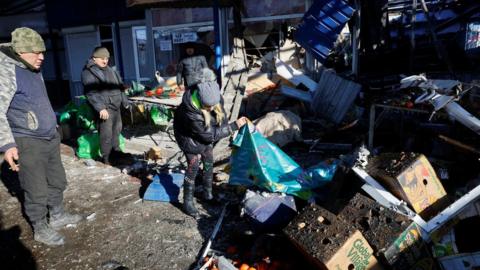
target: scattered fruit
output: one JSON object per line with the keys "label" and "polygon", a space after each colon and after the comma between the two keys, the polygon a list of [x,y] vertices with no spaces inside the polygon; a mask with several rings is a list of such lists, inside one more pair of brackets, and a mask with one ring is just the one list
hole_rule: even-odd
{"label": "scattered fruit", "polygon": [[154,94],[155,93],[151,90],[147,90],[149,91],[145,91],[145,95],[148,97],[152,97]]}
{"label": "scattered fruit", "polygon": [[239,270],[249,270],[250,266],[247,264],[243,263],[240,267]]}

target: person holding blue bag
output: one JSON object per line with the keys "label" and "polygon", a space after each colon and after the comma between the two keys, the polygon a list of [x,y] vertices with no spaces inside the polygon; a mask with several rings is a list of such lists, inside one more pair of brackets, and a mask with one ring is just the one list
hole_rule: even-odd
{"label": "person holding blue bag", "polygon": [[187,161],[187,168],[183,186],[184,198],[183,209],[186,214],[196,218],[198,217],[198,211],[195,206],[193,200],[195,185],[195,180],[200,164],[201,160],[203,164],[203,187],[204,191],[203,198],[206,200],[213,200],[212,188],[213,172],[213,144],[223,138],[230,136],[247,122],[247,118],[242,117],[229,124],[227,121],[219,86],[215,80],[215,74],[208,68],[202,69],[202,77],[201,82],[191,87],[190,90],[185,92],[181,104],[176,110],[174,116],[174,132],[177,143],[179,147],[185,154]]}

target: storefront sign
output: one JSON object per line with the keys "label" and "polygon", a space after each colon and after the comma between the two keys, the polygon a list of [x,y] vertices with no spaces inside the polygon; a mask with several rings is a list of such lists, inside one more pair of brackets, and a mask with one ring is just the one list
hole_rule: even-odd
{"label": "storefront sign", "polygon": [[172,33],[172,35],[173,43],[176,44],[190,42],[194,42],[197,40],[197,36],[196,32],[179,32],[175,33]]}
{"label": "storefront sign", "polygon": [[159,45],[160,43],[160,50],[163,51],[172,51],[172,43],[170,39],[163,39],[165,40],[160,40]]}

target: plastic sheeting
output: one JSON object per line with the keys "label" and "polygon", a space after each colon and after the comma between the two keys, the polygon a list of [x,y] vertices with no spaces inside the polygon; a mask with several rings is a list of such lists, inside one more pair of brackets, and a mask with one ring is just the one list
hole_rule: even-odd
{"label": "plastic sheeting", "polygon": [[239,132],[233,142],[234,148],[232,152],[230,179],[229,184],[238,185],[250,186],[254,185],[265,189],[271,192],[280,192],[296,196],[302,199],[309,200],[314,194],[312,190],[320,187],[332,180],[340,161],[336,160],[328,162],[322,162],[312,168],[305,170],[300,166],[277,146],[265,138],[257,131],[252,128],[254,126],[245,125]]}

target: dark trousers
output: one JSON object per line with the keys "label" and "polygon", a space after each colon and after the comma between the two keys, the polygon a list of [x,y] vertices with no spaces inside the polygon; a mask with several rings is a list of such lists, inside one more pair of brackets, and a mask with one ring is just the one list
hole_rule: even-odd
{"label": "dark trousers", "polygon": [[52,140],[47,140],[27,137],[21,138],[15,138],[19,152],[19,161],[20,169],[18,174],[19,176],[20,185],[24,192],[24,206],[25,212],[32,223],[42,220],[47,216],[48,208],[61,206],[63,202],[63,193],[67,184],[65,171],[61,161],[60,150],[60,137],[58,133]]}
{"label": "dark trousers", "polygon": [[108,109],[109,118],[105,120],[99,120],[99,125],[100,147],[103,158],[107,158],[112,150],[120,151],[119,135],[120,135],[122,128],[121,112],[119,108],[119,110],[114,110]]}
{"label": "dark trousers", "polygon": [[187,161],[187,170],[185,176],[186,180],[195,181],[197,174],[199,169],[200,161],[201,160],[203,164],[203,179],[209,179],[213,178],[213,146],[209,145],[204,151],[203,153],[199,154],[193,154],[185,153]]}

